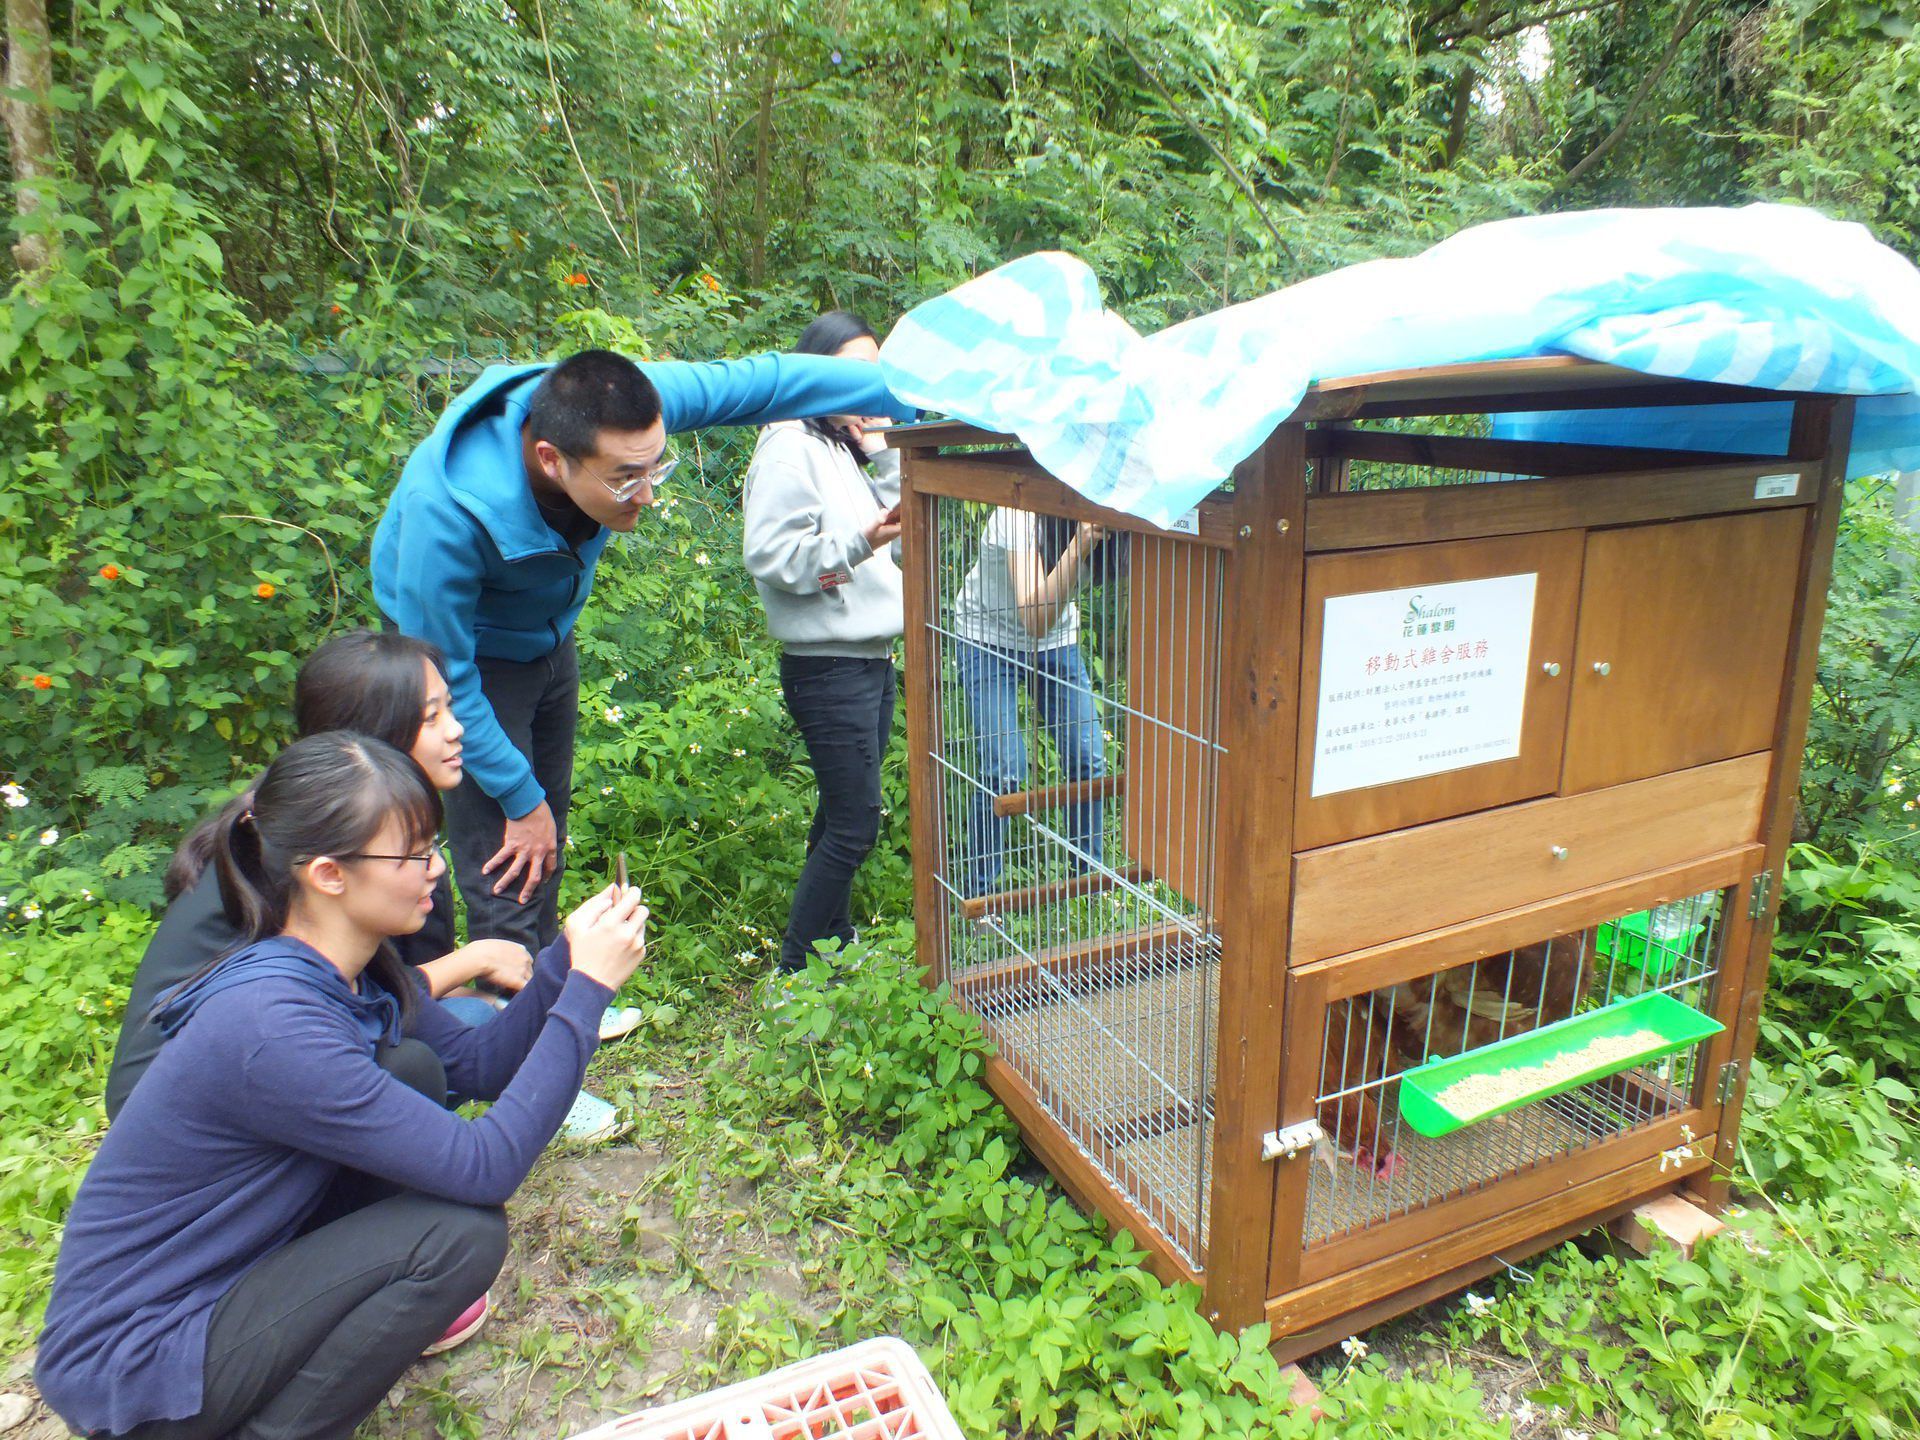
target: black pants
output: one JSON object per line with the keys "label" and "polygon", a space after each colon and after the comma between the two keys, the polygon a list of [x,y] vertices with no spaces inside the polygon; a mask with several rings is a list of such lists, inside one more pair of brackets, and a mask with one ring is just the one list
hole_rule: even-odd
{"label": "black pants", "polygon": [[558,907],[579,706],[579,673],[575,642],[570,635],[555,652],[532,661],[518,662],[481,657],[477,662],[483,693],[512,744],[531,765],[555,820],[559,847],[555,870],[524,905],[518,899],[525,875],[517,876],[499,896],[491,893],[504,865],[488,877],[481,869],[501,847],[507,817],[498,802],[484,792],[469,774],[447,798],[446,817],[455,873],[467,913],[469,939],[500,938],[520,942],[536,955],[559,931]]}
{"label": "black pants", "polygon": [[[250,1269],[214,1307],[207,1337],[202,1411],[197,1417],[137,1426],[125,1440],[347,1440],[411,1364],[495,1279],[507,1253],[505,1213],[387,1187],[388,1194],[310,1229]],[[382,1063],[409,1084],[446,1085],[437,1058],[418,1041],[407,1041],[382,1055]],[[383,1182],[345,1172],[322,1210],[342,1203],[356,1191],[371,1196]]]}
{"label": "black pants", "polygon": [[783,655],[780,672],[785,701],[804,741],[816,777],[818,800],[808,837],[807,854],[794,896],[779,958],[782,970],[802,969],[815,943],[824,939],[852,940],[850,900],[853,877],[878,838],[881,806],[881,764],[891,732],[897,681],[892,659]]}

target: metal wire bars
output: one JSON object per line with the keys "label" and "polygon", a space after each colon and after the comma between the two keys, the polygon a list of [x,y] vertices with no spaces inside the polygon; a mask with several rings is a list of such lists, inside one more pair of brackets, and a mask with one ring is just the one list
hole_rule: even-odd
{"label": "metal wire bars", "polygon": [[944,972],[958,1003],[978,1014],[1001,1056],[1089,1161],[1196,1267],[1203,1263],[1218,958],[1213,895],[1222,552],[1173,534],[1100,531],[1027,511],[942,498],[920,563],[931,565],[934,740]]}
{"label": "metal wire bars", "polygon": [[1317,1117],[1328,1138],[1312,1169],[1305,1234],[1310,1245],[1464,1194],[1544,1161],[1557,1159],[1689,1108],[1704,1045],[1683,1051],[1653,1065],[1616,1074],[1433,1140],[1401,1125],[1396,1086],[1402,1073],[1429,1059],[1451,1057],[1639,993],[1661,990],[1698,1009],[1709,1008],[1719,962],[1722,892],[1710,891],[1534,945],[1504,951],[1412,981],[1338,1001],[1326,1008]]}

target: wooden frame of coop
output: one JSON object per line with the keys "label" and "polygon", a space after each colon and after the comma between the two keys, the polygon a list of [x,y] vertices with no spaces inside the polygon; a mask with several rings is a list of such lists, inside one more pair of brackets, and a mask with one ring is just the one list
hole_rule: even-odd
{"label": "wooden frame of coop", "polygon": [[[1777,875],[1788,841],[1852,419],[1846,398],[1796,395],[1784,454],[1728,455],[1486,439],[1489,415],[1782,400],[1778,393],[1674,381],[1564,357],[1432,368],[1321,382],[1224,485],[1170,531],[1094,504],[1049,477],[1013,439],[943,422],[893,432],[903,452],[908,724],[918,943],[930,984],[945,983],[995,1042],[987,1079],[1065,1189],[1135,1237],[1160,1275],[1197,1283],[1218,1326],[1271,1322],[1276,1353],[1290,1359],[1471,1282],[1669,1190],[1723,1203],[1767,971]],[[1594,1023],[1629,999],[1676,999],[1724,1028],[1639,1064],[1599,1063],[1600,1074],[1434,1140],[1404,1125],[1420,1066]],[[1397,675],[1352,667],[1369,600],[1439,588],[1507,638],[1500,675],[1480,665],[1486,646],[1434,614],[1434,646],[1409,616]],[[1434,762],[1393,725],[1446,727],[1447,698],[1472,695],[1522,717],[1492,759]],[[1012,554],[1031,571],[1010,593],[994,577]],[[1376,762],[1350,748],[1387,725]],[[1022,594],[1078,564],[1053,593]]]}

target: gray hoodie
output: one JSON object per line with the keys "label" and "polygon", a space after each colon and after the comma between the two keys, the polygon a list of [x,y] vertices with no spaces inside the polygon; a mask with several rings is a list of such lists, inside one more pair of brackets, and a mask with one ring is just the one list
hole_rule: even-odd
{"label": "gray hoodie", "polygon": [[794,654],[878,658],[888,656],[903,627],[901,576],[892,553],[874,553],[863,534],[878,513],[898,502],[899,454],[881,451],[871,472],[860,467],[845,447],[812,433],[799,421],[765,426],[759,437],[746,481],[743,549],[746,566],[755,579],[772,635]]}

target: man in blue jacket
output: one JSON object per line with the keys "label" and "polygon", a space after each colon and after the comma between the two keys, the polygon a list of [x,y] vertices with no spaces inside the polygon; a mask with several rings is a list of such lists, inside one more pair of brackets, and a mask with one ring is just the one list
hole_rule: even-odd
{"label": "man in blue jacket", "polygon": [[490,366],[449,408],[409,460],[375,534],[371,559],[375,597],[390,625],[442,648],[455,716],[464,724],[465,780],[448,799],[447,818],[455,872],[467,909],[470,939],[506,938],[539,952],[558,932],[558,899],[580,683],[572,631],[611,533],[631,531],[677,462],[667,454],[667,435],[715,424],[753,424],[825,414],[903,414],[871,363],[814,356],[762,356],[730,362],[638,364],[611,351],[589,350],[550,365]]}

